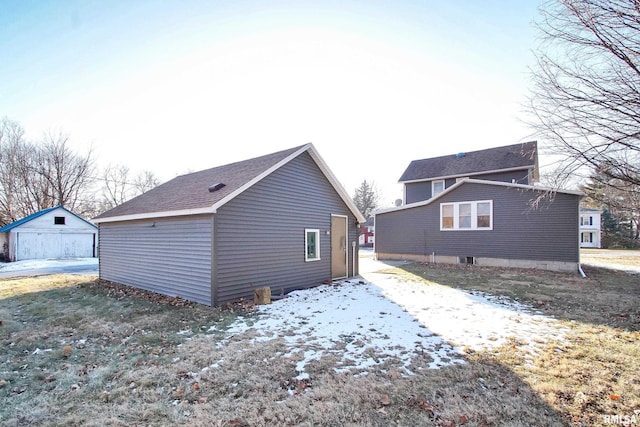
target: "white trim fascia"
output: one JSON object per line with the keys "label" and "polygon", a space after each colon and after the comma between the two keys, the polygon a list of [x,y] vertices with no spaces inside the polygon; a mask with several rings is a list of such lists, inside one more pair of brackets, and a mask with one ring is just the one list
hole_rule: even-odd
{"label": "white trim fascia", "polygon": [[100,223],[124,221],[140,220],[145,219],[161,218],[183,216],[203,214],[210,214],[215,213],[210,206],[203,208],[179,210],[155,212],[149,212],[137,214],[125,215],[95,219],[93,221],[98,224]]}
{"label": "white trim fascia", "polygon": [[558,190],[546,187],[502,182],[498,181],[471,179],[473,178],[464,178],[446,189],[441,193],[427,200],[413,203],[398,207],[376,210],[373,215],[380,214],[407,209],[425,206],[447,194],[465,183],[473,183],[478,184],[500,186],[525,190],[529,190],[545,192],[551,192],[583,196],[583,192],[572,190]]}
{"label": "white trim fascia", "polygon": [[385,213],[418,207],[425,206],[442,197],[457,188],[465,182],[468,182],[468,180],[464,179],[447,188],[442,192],[435,196],[429,199],[422,201],[416,202],[398,207],[394,207],[383,209],[376,210],[373,214],[380,214]]}
{"label": "white trim fascia", "polygon": [[496,185],[501,186],[524,189],[525,190],[531,190],[556,193],[569,194],[581,196],[585,194],[577,190],[561,189],[554,189],[549,187],[532,185],[521,184],[487,180],[467,179],[466,182],[482,184]]}
{"label": "white trim fascia", "polygon": [[492,170],[467,173],[453,175],[439,176],[421,179],[410,180],[404,181],[398,181],[398,183],[404,184],[422,182],[455,178],[466,177],[488,174],[503,172],[507,172],[521,170],[527,170],[534,169],[534,165],[530,166],[524,166]]}
{"label": "white trim fascia", "polygon": [[318,153],[312,143],[308,143],[268,169],[209,207],[185,210],[158,212],[153,212],[96,219],[92,220],[96,223],[133,220],[200,214],[216,214],[218,209],[248,189],[304,152],[308,151],[312,158],[340,196],[355,216],[359,223],[364,223],[366,220],[345,190],[330,170],[327,165]]}
{"label": "white trim fascia", "polygon": [[96,222],[104,222],[119,221],[143,219],[178,216],[201,214],[216,214],[218,209],[245,191],[249,188],[305,151],[309,149],[310,144],[307,144],[299,149],[248,182],[209,207],[185,210],[145,213],[129,215],[125,215],[94,220]]}
{"label": "white trim fascia", "polygon": [[276,164],[244,185],[212,206],[213,213],[216,213],[218,209],[235,197],[266,177],[273,172],[297,157],[304,152],[307,151],[336,191],[347,205],[352,212],[356,217],[359,223],[363,223],[367,221],[355,205],[351,198],[328,167],[311,142],[307,143],[298,150]]}
{"label": "white trim fascia", "polygon": [[216,213],[218,209],[266,177],[283,166],[290,161],[298,156],[305,151],[308,150],[311,144],[306,144],[299,149],[254,178],[243,185],[211,206],[212,213]]}
{"label": "white trim fascia", "polygon": [[363,223],[367,220],[359,210],[351,198],[319,154],[311,142],[307,146],[310,154],[325,176],[329,181],[345,203],[353,213],[359,223]]}

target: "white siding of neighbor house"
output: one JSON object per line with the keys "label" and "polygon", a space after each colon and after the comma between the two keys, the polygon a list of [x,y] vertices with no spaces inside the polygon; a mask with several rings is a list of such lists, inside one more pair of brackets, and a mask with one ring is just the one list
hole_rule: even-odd
{"label": "white siding of neighbor house", "polygon": [[212,215],[199,215],[197,216],[105,223],[100,224],[100,278],[172,296],[176,296],[211,306],[211,293]]}
{"label": "white siding of neighbor house", "polygon": [[586,248],[601,248],[601,211],[589,210],[582,211],[581,209],[580,216],[580,246]]}
{"label": "white siding of neighbor house", "polygon": [[[70,258],[92,257],[96,255],[97,235],[97,229],[90,224],[73,214],[61,208],[56,209],[22,224],[5,233],[8,238],[8,250],[10,259],[14,261],[33,259]],[[54,224],[54,217],[65,217],[65,224]]]}

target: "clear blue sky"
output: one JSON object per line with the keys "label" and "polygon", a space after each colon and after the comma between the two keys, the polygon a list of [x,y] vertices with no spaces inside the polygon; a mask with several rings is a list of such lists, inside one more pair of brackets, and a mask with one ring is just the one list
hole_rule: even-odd
{"label": "clear blue sky", "polygon": [[149,169],[164,181],[184,172],[203,169],[312,142],[350,194],[363,179],[373,180],[383,193],[382,206],[390,206],[401,194],[397,180],[411,160],[520,142],[529,139],[530,132],[519,119],[527,91],[535,37],[532,21],[537,18],[538,1],[293,1],[90,1],[0,0],[0,115],[20,122],[33,140],[48,131],[68,133],[74,149],[83,152],[92,147],[99,164],[125,164],[135,171]]}

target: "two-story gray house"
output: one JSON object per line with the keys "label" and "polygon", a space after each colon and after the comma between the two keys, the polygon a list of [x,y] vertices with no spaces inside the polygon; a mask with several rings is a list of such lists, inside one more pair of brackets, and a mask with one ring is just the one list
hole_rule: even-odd
{"label": "two-story gray house", "polygon": [[571,271],[577,271],[579,264],[578,224],[580,193],[575,191],[560,191],[547,189],[534,185],[538,175],[537,148],[536,141],[520,144],[412,161],[400,179],[404,189],[404,206],[375,211],[376,239],[374,249],[378,259],[400,259],[439,263],[468,263],[490,266],[504,266]]}
{"label": "two-story gray house", "polygon": [[404,194],[403,201],[405,205],[430,199],[464,178],[512,183],[528,185],[533,185],[538,179],[538,167],[537,142],[529,142],[465,153],[461,152],[456,154],[412,161],[402,175],[399,181],[403,186]]}

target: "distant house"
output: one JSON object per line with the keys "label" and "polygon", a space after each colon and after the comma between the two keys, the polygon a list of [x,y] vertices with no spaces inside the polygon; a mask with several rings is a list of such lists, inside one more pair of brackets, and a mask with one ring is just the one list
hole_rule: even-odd
{"label": "distant house", "polygon": [[360,230],[359,239],[359,243],[361,247],[373,247],[375,240],[375,235],[374,218],[372,217],[367,219],[365,223],[361,225]]}
{"label": "distant house", "polygon": [[97,236],[98,230],[96,226],[63,207],[57,206],[40,211],[0,228],[0,246],[2,250],[1,255],[7,261],[17,261],[31,259],[51,259],[93,257],[97,256]]}
{"label": "distant house", "polygon": [[214,306],[244,298],[253,298],[254,288],[270,287],[274,295],[318,285],[325,281],[358,275],[358,225],[366,220],[311,143],[268,155],[179,176],[93,219],[99,225],[100,247],[100,278]]}
{"label": "distant house", "polygon": [[594,209],[582,208],[580,210],[580,247],[587,248],[601,248],[601,219],[602,211]]}
{"label": "distant house", "polygon": [[[462,153],[411,162],[400,179],[404,186],[405,205],[375,212],[376,237],[374,250],[378,259],[401,259],[440,263],[465,263],[492,266],[503,266],[571,271],[577,271],[579,263],[578,220],[580,193],[572,191],[555,191],[552,198],[544,197],[547,190],[533,185],[538,169],[535,142],[520,144],[467,153]],[[538,206],[532,207],[532,201],[539,199]]]}

